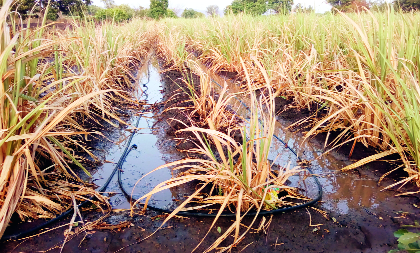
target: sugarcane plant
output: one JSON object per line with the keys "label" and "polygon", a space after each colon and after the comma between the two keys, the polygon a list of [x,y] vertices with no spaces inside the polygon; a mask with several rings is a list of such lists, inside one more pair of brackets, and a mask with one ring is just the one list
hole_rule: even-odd
{"label": "sugarcane plant", "polygon": [[[8,10],[14,1],[4,0],[0,13],[0,77],[0,166],[1,170],[0,183],[0,237],[4,232],[15,210],[22,218],[49,217],[64,210],[68,207],[53,189],[45,189],[52,185],[62,194],[64,185],[69,186],[68,182],[62,181],[49,182],[46,178],[56,173],[78,180],[76,173],[71,169],[70,162],[76,163],[87,175],[91,175],[75,158],[72,154],[58,139],[62,136],[68,136],[76,134],[87,134],[87,131],[76,131],[61,126],[57,128],[63,120],[67,120],[69,115],[90,99],[98,95],[108,92],[108,90],[94,92],[84,96],[76,91],[75,86],[81,83],[86,77],[75,75],[60,79],[51,78],[52,67],[48,65],[44,59],[52,53],[55,46],[63,41],[51,40],[43,38],[46,20],[45,15],[41,27],[31,30],[31,18],[26,21],[27,29],[20,30],[16,28],[23,24],[17,14]],[[53,165],[48,172],[37,165],[37,157],[40,153],[52,160]]]}

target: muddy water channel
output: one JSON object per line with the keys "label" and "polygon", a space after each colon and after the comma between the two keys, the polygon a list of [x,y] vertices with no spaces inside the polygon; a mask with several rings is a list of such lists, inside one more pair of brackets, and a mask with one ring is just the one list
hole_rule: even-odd
{"label": "muddy water channel", "polygon": [[[358,146],[351,160],[345,147],[318,158],[325,152],[324,146],[325,136],[319,136],[304,142],[302,133],[287,130],[287,126],[307,115],[291,111],[281,112],[287,101],[279,100],[276,106],[279,112],[275,133],[281,140],[298,153],[301,158],[309,161],[313,173],[317,175],[323,190],[323,199],[316,206],[285,213],[273,215],[271,223],[267,231],[250,232],[234,251],[253,252],[382,252],[397,248],[393,233],[403,225],[412,225],[416,219],[420,219],[418,206],[419,202],[418,196],[404,197],[395,197],[396,191],[382,191],[377,185],[379,179],[389,164],[382,162],[373,163],[348,173],[340,173],[339,169],[373,152]],[[110,193],[110,203],[116,211],[104,221],[108,224],[118,224],[128,220],[131,226],[114,229],[97,229],[87,235],[83,234],[66,243],[62,252],[146,252],[181,252],[193,250],[206,233],[212,222],[212,218],[182,217],[174,218],[152,237],[144,241],[138,242],[154,232],[162,222],[162,213],[150,211],[143,215],[135,214],[132,218],[125,209],[130,209],[130,203],[122,193],[116,175],[106,190]],[[149,110],[141,118],[131,143],[137,145],[137,149],[133,149],[126,158],[122,168],[122,184],[136,198],[150,191],[155,186],[173,176],[171,170],[163,169],[145,178],[135,187],[137,180],[151,170],[163,164],[185,158],[175,149],[177,141],[173,136],[168,136],[168,121],[159,117],[165,106],[164,101],[171,98],[178,86],[175,82],[181,75],[176,72],[162,72],[157,61],[151,63],[139,70],[139,84],[144,93],[140,91],[138,96],[147,100]],[[103,159],[104,164],[94,170],[93,182],[99,186],[105,183],[123,153],[133,127],[122,126],[116,130],[110,130],[106,137],[111,141],[104,141],[96,145],[96,154]],[[50,232],[21,242],[12,242],[4,243],[5,251],[24,252],[43,251],[59,244],[52,252],[59,252],[63,238],[63,227]],[[160,192],[153,197],[151,204],[155,207],[173,209],[188,191],[188,187]],[[296,157],[282,142],[275,140],[269,157],[278,166],[295,166],[298,162]],[[232,218],[221,218],[197,252],[201,252],[211,245],[232,223]],[[304,189],[308,196],[314,198],[317,193],[316,182],[310,177],[304,178],[302,174],[290,178],[290,184]],[[227,83],[230,92],[239,92],[237,85],[223,78],[210,74],[212,79],[219,84]],[[246,118],[247,110],[238,100],[234,100],[230,106]],[[99,217],[99,213],[89,212],[83,218],[90,221]],[[137,123],[138,112],[126,120],[133,126]],[[381,185],[389,185],[399,178],[386,178]],[[238,95],[239,99],[247,105],[246,97]],[[251,218],[247,218],[244,222],[249,225]],[[214,89],[219,89],[216,83]]]}
{"label": "muddy water channel", "polygon": [[[144,112],[138,112],[127,121],[132,127],[125,128],[112,133],[109,137],[114,139],[117,143],[109,142],[103,142],[96,147],[100,156],[104,159],[105,163],[99,167],[93,176],[93,180],[98,186],[102,186],[107,180],[114,169],[117,163],[123,155],[126,146],[136,145],[136,148],[131,150],[124,160],[121,168],[123,172],[121,177],[122,185],[133,199],[137,199],[150,191],[158,184],[173,177],[172,172],[168,169],[159,170],[146,177],[135,187],[136,183],[140,178],[153,169],[170,162],[185,158],[173,148],[174,142],[170,139],[165,139],[165,132],[158,123],[160,111],[163,107],[163,101],[164,85],[161,80],[157,62],[151,62],[139,71],[140,78],[138,82],[140,86],[139,97],[147,103]],[[117,176],[115,176],[108,187],[106,192],[111,192],[110,197],[110,202],[114,209],[130,209],[130,204],[129,199],[122,194],[120,185],[117,181]],[[177,190],[165,190],[154,195],[151,200],[152,205],[159,208],[170,208],[173,199],[179,198]],[[128,143],[131,134],[136,125],[138,129],[133,136],[130,143]]]}

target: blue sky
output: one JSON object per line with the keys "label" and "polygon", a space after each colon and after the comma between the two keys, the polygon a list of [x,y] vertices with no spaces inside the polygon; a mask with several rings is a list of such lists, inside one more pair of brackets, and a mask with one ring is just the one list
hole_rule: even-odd
{"label": "blue sky", "polygon": [[[212,5],[217,5],[221,11],[228,5],[233,1],[231,0],[213,0],[209,1],[197,0],[193,1],[189,0],[169,0],[169,8],[177,10],[181,12],[186,8],[190,8],[194,9],[198,11],[205,11],[207,6]],[[326,11],[330,10],[331,6],[325,2],[327,0],[294,0],[294,5],[300,3],[304,6],[310,6],[308,5],[315,6],[316,12],[322,13]],[[127,4],[133,7],[140,7],[138,6],[148,7],[150,3],[150,0],[114,0],[116,4]],[[103,6],[101,0],[93,0],[93,5]]]}

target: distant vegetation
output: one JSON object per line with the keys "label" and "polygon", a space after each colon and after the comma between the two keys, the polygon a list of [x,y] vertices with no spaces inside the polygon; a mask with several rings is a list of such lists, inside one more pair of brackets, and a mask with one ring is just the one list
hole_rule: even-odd
{"label": "distant vegetation", "polygon": [[327,2],[337,9],[343,12],[349,12],[362,11],[368,9],[372,9],[376,11],[385,11],[388,5],[393,6],[396,10],[400,10],[404,12],[415,11],[420,9],[420,0],[395,0],[389,3],[383,0],[370,1],[364,0],[327,0]]}
{"label": "distant vegetation", "polygon": [[126,5],[122,5],[107,9],[101,9],[95,12],[95,18],[99,20],[112,19],[117,22],[122,22],[120,21],[128,20],[133,17],[135,12],[133,9]]}
{"label": "distant vegetation", "polygon": [[150,8],[145,8],[141,6],[137,8],[130,7],[130,6],[125,4],[121,5],[115,5],[114,0],[102,0],[106,8],[102,8],[97,6],[89,6],[88,11],[90,15],[95,17],[95,19],[100,20],[114,20],[115,22],[119,22],[130,19],[135,18],[147,18],[158,19],[167,17],[168,18],[175,18],[177,17],[176,13],[172,10],[168,8],[168,0],[150,0]]}
{"label": "distant vegetation", "polygon": [[168,4],[168,0],[151,0],[150,3],[150,15],[148,15],[152,18],[157,19],[165,17],[167,14]]}
{"label": "distant vegetation", "polygon": [[288,13],[292,10],[293,0],[271,0],[267,1],[261,0],[234,0],[231,5],[227,6],[224,11],[225,15],[228,14],[237,14],[245,12],[245,13],[253,15],[260,15],[271,9],[278,13]]}
{"label": "distant vegetation", "polygon": [[[92,0],[51,0],[47,16],[47,20],[57,20],[62,15],[78,16],[82,17],[86,14],[93,17],[98,20],[112,20],[119,22],[136,18],[150,18],[154,19],[183,17],[184,18],[193,18],[204,17],[206,14],[190,8],[185,8],[183,12],[169,9],[169,0],[150,0],[149,8],[140,6],[138,7],[132,7],[126,4],[117,5],[114,0],[101,0],[103,4],[104,8],[98,6],[92,5]],[[316,11],[311,5],[307,6],[300,3],[295,4],[294,0],[232,0],[234,1],[223,10],[224,15],[234,14],[235,15],[242,13],[253,15],[272,14],[286,14],[291,12],[300,13],[308,13]],[[420,0],[395,0],[389,3],[384,0],[326,0],[333,7],[332,12],[335,13],[337,9],[342,12],[351,12],[364,11],[368,9],[381,12],[385,11],[391,6],[398,11],[406,12],[415,11],[420,9]],[[23,19],[28,18],[29,12],[32,17],[38,17],[40,13],[44,13],[47,6],[48,1],[19,0],[14,3],[14,9],[20,14]],[[209,5],[205,11],[208,17],[212,17],[219,16],[220,12],[218,5]]]}
{"label": "distant vegetation", "polygon": [[203,13],[196,11],[192,9],[186,8],[183,12],[181,16],[181,17],[186,18],[200,18],[206,16]]}
{"label": "distant vegetation", "polygon": [[[85,10],[87,6],[91,4],[91,0],[64,0],[66,1],[58,0],[50,0],[50,3],[47,14],[47,19],[52,20],[57,20],[59,16],[59,13],[66,15],[75,14],[81,16],[83,15],[83,11]],[[38,17],[40,13],[45,13],[48,1],[21,0],[20,0],[14,2],[14,6],[12,6],[12,9],[17,11],[23,19],[26,19],[30,13],[35,15],[30,15],[33,16]],[[4,1],[0,1],[0,6],[3,6]]]}
{"label": "distant vegetation", "polygon": [[216,5],[211,5],[207,7],[206,10],[207,15],[211,17],[219,16],[219,7]]}

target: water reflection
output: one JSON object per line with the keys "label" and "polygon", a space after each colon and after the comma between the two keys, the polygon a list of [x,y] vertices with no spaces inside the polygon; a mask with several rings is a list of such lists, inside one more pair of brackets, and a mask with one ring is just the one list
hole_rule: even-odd
{"label": "water reflection", "polygon": [[[156,121],[156,116],[152,113],[147,113],[140,119],[139,126],[140,130],[134,135],[131,144],[137,144],[138,148],[130,152],[122,168],[123,172],[122,179],[125,188],[128,192],[132,193],[134,198],[142,196],[152,190],[158,184],[172,177],[170,169],[162,169],[146,177],[134,188],[136,181],[150,171],[164,164],[180,158],[173,154],[168,155],[163,153],[159,144],[158,130],[152,128]],[[122,129],[114,135],[119,136],[118,145],[112,145],[106,149],[105,160],[110,162],[104,164],[93,176],[95,182],[98,186],[104,183],[114,168],[116,163],[121,156],[125,147],[130,131],[125,131],[128,129]],[[150,63],[149,69],[143,69],[140,74],[139,84],[147,83],[147,87],[142,87],[145,93],[142,98],[146,97],[148,104],[152,105],[162,101],[162,89],[164,88],[161,80],[157,62]],[[110,202],[114,208],[130,208],[129,203],[121,193],[116,176],[106,191],[111,192],[115,192],[115,195],[111,195]],[[173,199],[177,198],[177,192],[166,190],[153,195],[150,204],[160,208],[164,208],[171,204]],[[137,118],[132,116],[130,123],[133,124]]]}

